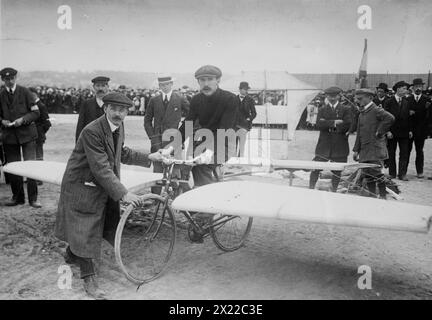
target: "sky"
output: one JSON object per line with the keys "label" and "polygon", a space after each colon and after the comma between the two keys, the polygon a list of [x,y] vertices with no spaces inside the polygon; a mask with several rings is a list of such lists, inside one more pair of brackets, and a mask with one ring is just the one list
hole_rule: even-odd
{"label": "sky", "polygon": [[[219,66],[226,73],[236,73],[242,70],[282,70],[294,73],[352,73],[358,71],[363,49],[364,39],[368,38],[368,73],[425,73],[432,68],[432,1],[428,0],[265,0],[138,0],[121,1],[95,0],[90,1],[76,0],[0,0],[0,65],[14,67],[22,71],[48,70],[57,71],[83,71],[106,70],[154,72],[194,72],[200,65],[211,64]],[[72,16],[72,30],[60,30],[56,22],[60,16],[56,11],[60,5],[70,5]],[[372,30],[359,30],[357,23],[360,16],[357,10],[360,5],[369,5],[372,11]]]}

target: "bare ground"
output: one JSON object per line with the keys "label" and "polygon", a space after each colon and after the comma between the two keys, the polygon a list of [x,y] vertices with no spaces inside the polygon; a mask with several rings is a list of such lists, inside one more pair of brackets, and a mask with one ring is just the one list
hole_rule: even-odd
{"label": "bare ground", "polygon": [[[296,223],[286,221],[266,219],[255,219],[252,230],[245,247],[231,253],[223,253],[207,238],[203,244],[189,243],[185,230],[179,229],[175,250],[169,267],[162,277],[138,289],[125,278],[116,264],[112,248],[104,243],[99,269],[101,283],[111,299],[430,299],[432,295],[432,239],[430,235],[388,231]],[[60,187],[46,184],[40,188],[40,199],[44,206],[42,209],[33,209],[26,205],[13,208],[0,207],[0,299],[87,299],[79,279],[79,269],[72,268],[74,275],[71,290],[59,289],[57,283],[59,277],[58,268],[65,263],[61,255],[66,245],[53,237],[56,209]],[[75,116],[54,116],[58,119],[48,135],[45,160],[66,161],[72,149],[74,138]],[[404,201],[432,206],[432,181],[415,179],[413,165],[414,157],[413,151],[409,171],[410,182],[400,182]],[[317,133],[298,131],[296,139],[288,145],[288,159],[312,159]],[[149,145],[142,128],[142,118],[128,117],[126,144],[145,151]],[[372,290],[361,290],[357,288],[358,268],[363,264],[372,268]],[[426,174],[432,177],[432,142],[426,141]],[[275,142],[273,157],[286,156],[286,142]],[[0,202],[7,200],[10,196],[9,186],[0,184]],[[302,181],[295,180],[295,185],[305,185]]]}

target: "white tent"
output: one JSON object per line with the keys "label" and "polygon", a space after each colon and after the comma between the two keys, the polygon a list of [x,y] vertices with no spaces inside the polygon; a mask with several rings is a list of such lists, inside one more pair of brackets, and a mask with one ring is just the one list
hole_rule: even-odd
{"label": "white tent", "polygon": [[257,113],[257,117],[253,122],[257,124],[286,124],[288,131],[288,140],[292,140],[299,120],[306,106],[321,90],[303,82],[286,72],[282,71],[271,72],[265,71],[259,72],[242,72],[240,75],[234,76],[224,81],[222,80],[220,87],[223,89],[235,92],[238,92],[239,83],[242,81],[248,82],[252,91],[271,91],[275,90],[285,92],[285,104],[281,106],[256,106]]}

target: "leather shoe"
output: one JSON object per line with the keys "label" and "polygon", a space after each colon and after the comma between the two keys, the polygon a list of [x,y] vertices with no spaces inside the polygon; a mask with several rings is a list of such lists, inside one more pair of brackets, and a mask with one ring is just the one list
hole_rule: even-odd
{"label": "leather shoe", "polygon": [[71,252],[69,247],[68,247],[64,256],[64,259],[67,264],[73,264],[79,266],[79,258],[76,256]]}
{"label": "leather shoe", "polygon": [[401,176],[400,175],[399,180],[405,181],[409,181],[409,179],[404,175],[405,176]]}
{"label": "leather shoe", "polygon": [[417,178],[422,179],[424,178],[424,174],[420,173],[422,174],[417,174]]}
{"label": "leather shoe", "polygon": [[34,208],[42,208],[42,207],[41,203],[37,201],[32,201],[34,202],[30,202],[30,206]]}
{"label": "leather shoe", "polygon": [[99,288],[98,282],[96,278],[96,276],[92,275],[88,276],[83,279],[83,285],[87,295],[97,300],[107,300],[106,294],[103,290]]}
{"label": "leather shoe", "polygon": [[9,206],[9,207],[13,206],[22,205],[26,202],[22,201],[10,200],[11,201],[6,201],[8,202],[4,203],[5,206]]}

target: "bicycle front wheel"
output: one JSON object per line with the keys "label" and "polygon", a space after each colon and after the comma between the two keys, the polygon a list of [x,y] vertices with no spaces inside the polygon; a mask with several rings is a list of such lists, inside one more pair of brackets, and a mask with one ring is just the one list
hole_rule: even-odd
{"label": "bicycle front wheel", "polygon": [[244,217],[231,215],[217,214],[212,217],[210,229],[210,234],[216,246],[222,250],[227,252],[234,251],[242,247],[250,232],[253,221],[253,217]]}
{"label": "bicycle front wheel", "polygon": [[137,208],[135,208],[130,204],[122,215],[116,231],[115,242],[115,254],[116,260],[122,271],[129,280],[136,284],[140,285],[151,281],[159,277],[167,267],[171,255],[175,244],[176,234],[176,227],[174,217],[166,199],[160,196],[153,194],[148,194],[143,197],[143,205]]}

